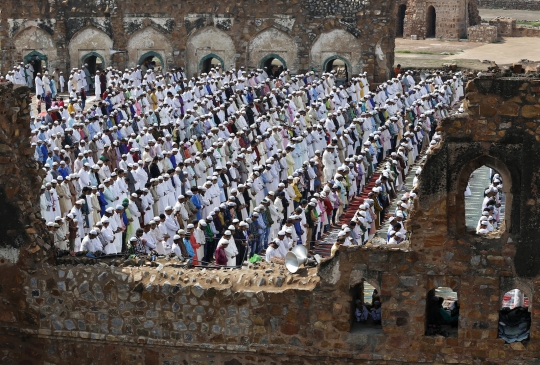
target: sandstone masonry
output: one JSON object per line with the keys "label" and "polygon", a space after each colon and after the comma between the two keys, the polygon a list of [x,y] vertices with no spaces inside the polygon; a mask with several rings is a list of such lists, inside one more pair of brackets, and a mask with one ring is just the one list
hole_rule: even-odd
{"label": "sandstone masonry", "polygon": [[[532,78],[497,77],[488,74],[469,82],[466,88],[465,113],[444,120],[438,128],[442,135],[442,143],[424,164],[413,212],[406,224],[412,233],[409,244],[388,248],[342,247],[335,256],[314,269],[302,269],[292,276],[276,266],[262,270],[232,270],[219,273],[170,267],[120,267],[72,265],[56,265],[42,224],[37,221],[39,175],[29,159],[28,89],[21,87],[13,90],[10,84],[0,85],[0,120],[2,144],[2,171],[17,165],[17,184],[9,173],[1,176],[0,205],[12,204],[10,229],[25,229],[23,241],[4,239],[0,244],[1,249],[17,249],[20,253],[17,260],[0,259],[0,344],[3,364],[142,364],[168,365],[173,364],[399,364],[412,363],[505,364],[510,365],[535,364],[540,355],[540,323],[536,293],[540,287],[539,208],[540,144],[540,80]],[[466,231],[464,192],[470,173],[485,164],[501,173],[506,198],[505,225],[499,237],[481,237]],[[500,306],[503,294],[516,287],[529,297],[532,320],[530,340],[511,344],[497,338]],[[447,286],[458,293],[461,308],[456,337],[426,336],[426,302],[430,289]],[[352,292],[365,279],[378,289],[382,304],[382,330],[373,334],[351,331],[353,302]]]}
{"label": "sandstone masonry", "polygon": [[166,70],[176,66],[185,66],[189,77],[204,70],[204,61],[212,57],[226,69],[234,67],[261,68],[268,59],[277,59],[294,73],[312,70],[325,71],[332,60],[339,59],[345,62],[350,76],[366,70],[379,83],[390,77],[393,61],[395,18],[395,3],[387,0],[375,2],[333,0],[329,1],[310,0],[258,1],[253,0],[205,2],[198,1],[96,0],[58,0],[46,1],[24,0],[8,0],[0,15],[3,25],[0,31],[1,56],[0,69],[4,73],[16,62],[34,59],[43,60],[49,70],[59,67],[64,73],[75,67],[79,67],[91,57],[105,67],[111,66],[122,69],[134,66],[148,57],[156,57]]}

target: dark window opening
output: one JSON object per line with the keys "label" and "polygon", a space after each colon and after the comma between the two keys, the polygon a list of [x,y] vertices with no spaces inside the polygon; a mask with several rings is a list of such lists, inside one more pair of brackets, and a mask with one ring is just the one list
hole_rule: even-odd
{"label": "dark window opening", "polygon": [[201,74],[202,73],[209,73],[213,67],[215,70],[216,68],[221,67],[221,63],[219,59],[211,57],[206,59],[205,59],[202,64]]}
{"label": "dark window opening", "polygon": [[285,65],[279,59],[275,58],[268,58],[264,63],[263,67],[264,67],[266,72],[270,78],[278,78],[285,68]]}
{"label": "dark window opening", "polygon": [[327,62],[325,72],[330,72],[335,71],[335,82],[336,86],[340,86],[346,84],[348,80],[348,70],[346,62],[338,58],[335,58]]}
{"label": "dark window opening", "polygon": [[155,73],[162,70],[163,66],[161,61],[159,57],[153,56],[147,56],[149,57],[145,57],[141,64],[141,68],[145,73],[147,69],[148,70],[153,70],[154,72]]}
{"label": "dark window opening", "polygon": [[36,74],[41,72],[42,76],[46,69],[46,61],[41,59],[40,60],[38,56],[32,56],[32,57],[27,63],[31,64],[34,70],[32,79],[35,80]]}
{"label": "dark window opening", "polygon": [[363,280],[351,289],[352,302],[351,305],[351,333],[374,334],[382,333],[382,304],[380,296],[377,289],[367,281]]}
{"label": "dark window opening", "polygon": [[439,287],[429,291],[427,296],[426,311],[426,336],[441,336],[458,338],[459,309],[458,294],[448,287]]}
{"label": "dark window opening", "polygon": [[99,71],[103,71],[103,64],[101,58],[100,58],[96,56],[92,55],[87,57],[82,61],[87,65],[88,70],[90,74],[94,75]]}
{"label": "dark window opening", "polygon": [[436,36],[436,12],[434,7],[430,5],[427,11],[427,27],[426,38],[435,38]]}
{"label": "dark window opening", "polygon": [[406,4],[403,4],[398,7],[397,25],[396,32],[396,36],[399,37],[403,37],[404,33],[405,14],[406,10]]}
{"label": "dark window opening", "polygon": [[529,308],[530,302],[528,297],[519,289],[514,289],[505,293],[502,300],[502,308],[499,314],[499,318],[498,337],[504,339],[506,343],[520,342],[530,340],[531,315]]}

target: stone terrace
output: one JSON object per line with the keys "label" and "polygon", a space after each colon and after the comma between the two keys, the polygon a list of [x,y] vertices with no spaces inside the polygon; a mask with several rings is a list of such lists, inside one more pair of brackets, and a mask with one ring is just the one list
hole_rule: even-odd
{"label": "stone terrace", "polygon": [[[2,180],[2,202],[12,204],[13,227],[25,227],[23,242],[8,239],[2,242],[2,252],[21,253],[17,264],[0,259],[0,336],[3,364],[68,364],[77,359],[78,364],[253,364],[392,364],[409,363],[510,364],[534,364],[540,356],[540,324],[535,294],[540,288],[539,206],[540,148],[538,127],[540,80],[519,78],[500,78],[488,75],[467,84],[466,112],[443,121],[439,129],[443,137],[441,145],[427,159],[420,177],[419,193],[407,225],[412,234],[409,247],[386,249],[359,247],[342,247],[334,257],[326,260],[316,269],[302,269],[299,274],[291,275],[267,264],[253,270],[217,271],[196,271],[170,267],[124,268],[93,266],[52,266],[45,262],[54,260],[41,224],[36,223],[37,190],[33,193],[24,186],[32,186],[36,172],[22,163],[18,163],[20,190],[7,195],[14,184]],[[506,197],[505,230],[495,238],[480,237],[466,232],[463,190],[470,173],[483,165],[497,169],[503,177]],[[0,155],[14,161],[27,160],[28,150],[22,139],[28,137],[26,88],[17,89],[12,93],[10,86],[4,86],[0,95],[0,122],[5,148]],[[497,337],[500,305],[503,294],[515,288],[522,290],[530,300],[532,317],[531,339],[522,343],[506,344]],[[437,287],[447,287],[458,293],[461,308],[456,337],[425,336],[427,292]],[[353,291],[365,279],[379,290],[382,306],[382,333],[351,332]],[[2,124],[8,115],[12,123]]]}

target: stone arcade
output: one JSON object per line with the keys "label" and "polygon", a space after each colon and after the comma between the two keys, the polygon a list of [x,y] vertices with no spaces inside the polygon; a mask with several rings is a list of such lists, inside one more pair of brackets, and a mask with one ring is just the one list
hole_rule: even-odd
{"label": "stone arcade", "polygon": [[3,74],[17,62],[39,62],[50,71],[58,68],[65,73],[72,68],[88,64],[91,72],[97,68],[115,67],[121,69],[152,61],[165,70],[180,66],[185,67],[188,76],[207,71],[212,64],[220,64],[224,70],[233,67],[260,68],[273,62],[295,73],[313,70],[320,72],[330,70],[335,60],[345,65],[349,77],[362,71],[374,76],[374,82],[381,82],[389,78],[393,63],[394,31],[394,2],[386,1],[370,2],[333,0],[326,2],[312,0],[272,1],[228,1],[208,2],[194,1],[90,0],[15,1],[9,0],[0,15],[0,20],[4,25],[0,30],[1,57],[0,70]]}
{"label": "stone arcade", "polygon": [[[24,86],[13,90],[10,84],[0,84],[0,200],[0,216],[5,224],[0,225],[1,251],[7,259],[0,259],[0,338],[3,364],[68,364],[76,360],[80,365],[97,363],[112,364],[398,364],[402,363],[533,364],[540,356],[540,325],[535,294],[540,281],[539,216],[538,210],[540,195],[538,191],[540,136],[537,121],[540,117],[540,80],[519,78],[495,78],[488,75],[467,84],[466,113],[445,120],[439,128],[443,139],[437,151],[427,159],[420,178],[419,194],[407,225],[412,233],[410,245],[399,245],[390,250],[361,247],[343,248],[317,269],[306,269],[295,275],[283,273],[277,268],[271,272],[248,270],[223,272],[218,275],[171,268],[160,270],[148,267],[56,266],[43,224],[38,221],[38,168],[28,159],[32,152],[28,145],[29,90]],[[470,173],[483,164],[496,169],[503,178],[506,197],[505,229],[499,237],[488,238],[470,234],[465,227],[463,193]],[[529,297],[532,320],[530,341],[507,344],[497,338],[500,303],[505,292],[517,287]],[[426,301],[429,291],[437,287],[447,287],[458,293],[461,307],[456,336],[441,337],[426,336]],[[352,291],[364,278],[378,289],[382,303],[382,330],[376,333],[351,332]]]}

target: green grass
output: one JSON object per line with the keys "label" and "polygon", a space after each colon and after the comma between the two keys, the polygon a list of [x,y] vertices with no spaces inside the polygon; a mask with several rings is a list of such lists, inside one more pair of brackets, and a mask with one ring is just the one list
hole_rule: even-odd
{"label": "green grass", "polygon": [[517,21],[516,23],[520,25],[524,25],[534,27],[540,27],[540,21]]}
{"label": "green grass", "polygon": [[413,52],[409,50],[396,50],[395,53],[408,54],[435,54],[431,52],[421,51]]}

